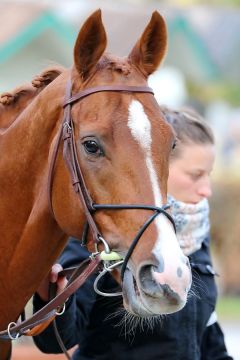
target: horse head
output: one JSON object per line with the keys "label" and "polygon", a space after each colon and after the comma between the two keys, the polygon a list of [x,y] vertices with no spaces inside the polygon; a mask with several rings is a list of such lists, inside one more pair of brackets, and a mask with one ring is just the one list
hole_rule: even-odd
{"label": "horse head", "polygon": [[[100,91],[73,102],[71,109],[71,116],[75,131],[74,138],[79,165],[89,194],[95,204],[142,204],[142,208],[131,208],[117,209],[100,207],[93,215],[98,228],[109,248],[119,253],[124,258],[132,244],[133,240],[152,214],[148,206],[162,208],[166,202],[169,158],[174,141],[174,135],[171,128],[166,122],[160,108],[152,94],[146,92],[110,91]],[[123,276],[123,296],[125,308],[132,313],[143,317],[174,312],[180,309],[185,305],[191,282],[191,275],[188,260],[181,251],[173,225],[163,211],[144,229],[128,260]],[[119,58],[104,52],[107,44],[106,35],[99,10],[90,16],[81,28],[75,44],[74,53],[74,65],[71,72],[72,94],[102,86],[122,86],[147,87],[147,77],[156,70],[164,56],[167,43],[167,34],[164,20],[156,11],[127,58]],[[80,238],[86,215],[71,184],[71,176],[64,162],[57,159],[51,195],[52,208],[57,222],[66,233]],[[114,276],[119,280],[119,270],[114,270]]]}

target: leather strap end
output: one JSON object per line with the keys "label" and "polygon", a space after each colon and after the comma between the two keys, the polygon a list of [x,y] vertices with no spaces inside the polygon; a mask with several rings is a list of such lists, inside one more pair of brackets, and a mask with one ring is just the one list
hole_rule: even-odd
{"label": "leather strap end", "polygon": [[38,335],[46,329],[49,325],[55,318],[57,316],[54,316],[44,322],[38,325],[37,325],[31,329],[25,332],[24,335],[25,336],[34,336]]}

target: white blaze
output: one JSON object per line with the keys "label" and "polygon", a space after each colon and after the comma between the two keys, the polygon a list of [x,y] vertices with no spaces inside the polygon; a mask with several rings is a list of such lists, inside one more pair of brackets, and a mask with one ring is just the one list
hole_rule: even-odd
{"label": "white blaze", "polygon": [[153,164],[151,154],[151,146],[152,142],[151,133],[151,124],[147,116],[144,111],[144,109],[142,105],[139,101],[133,100],[129,107],[129,112],[128,125],[134,138],[139,144],[143,151],[145,155],[145,159],[147,167],[149,171],[150,177],[151,182],[156,206],[162,206],[162,199],[160,189],[158,183],[157,176]]}
{"label": "white blaze", "polygon": [[[141,103],[139,101],[133,100],[129,107],[129,111],[128,126],[134,139],[139,143],[139,145],[142,149],[145,156],[146,165],[148,170],[153,193],[155,201],[155,206],[162,207],[162,198],[157,176],[152,159],[151,144],[152,146],[151,129],[151,123],[148,118]],[[164,247],[164,254],[167,250],[168,255],[172,258],[175,254],[181,255],[181,251],[179,246],[172,226],[169,221],[165,216],[160,214],[155,220],[154,222],[157,226],[158,236],[155,246],[153,250],[154,255],[157,257],[160,252],[162,253]],[[173,246],[174,243],[177,246]]]}

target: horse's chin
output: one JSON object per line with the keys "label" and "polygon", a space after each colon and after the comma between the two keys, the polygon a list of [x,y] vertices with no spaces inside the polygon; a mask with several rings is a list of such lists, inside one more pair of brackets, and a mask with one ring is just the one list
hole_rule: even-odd
{"label": "horse's chin", "polygon": [[169,302],[169,300],[163,296],[161,297],[157,297],[151,296],[147,294],[139,287],[138,282],[131,271],[127,268],[124,275],[123,286],[123,303],[126,310],[130,313],[136,316],[144,318],[152,317],[160,315],[173,313],[182,309],[186,302],[180,300],[175,303]]}

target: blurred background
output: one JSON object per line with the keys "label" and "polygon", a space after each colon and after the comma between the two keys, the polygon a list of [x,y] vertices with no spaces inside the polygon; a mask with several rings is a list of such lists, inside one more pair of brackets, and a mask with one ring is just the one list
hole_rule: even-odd
{"label": "blurred background", "polygon": [[[71,66],[73,45],[82,22],[97,8],[101,8],[103,19],[108,35],[108,50],[118,55],[128,55],[150,18],[152,12],[157,9],[166,19],[169,37],[168,52],[164,63],[149,81],[154,90],[159,103],[177,108],[186,105],[190,105],[200,112],[211,125],[215,133],[217,146],[217,160],[212,178],[214,194],[211,200],[212,240],[212,249],[215,270],[221,275],[217,280],[219,289],[218,314],[225,330],[230,353],[240,360],[240,351],[236,347],[240,337],[240,162],[240,5],[240,0],[213,0],[203,1],[177,0],[173,1],[139,0],[90,0],[27,0],[0,0],[0,92],[8,91],[21,84],[30,82],[32,78],[48,65],[58,63],[67,67]],[[13,359],[28,359],[27,355],[15,354]],[[40,355],[39,359],[45,359],[46,355]]]}

